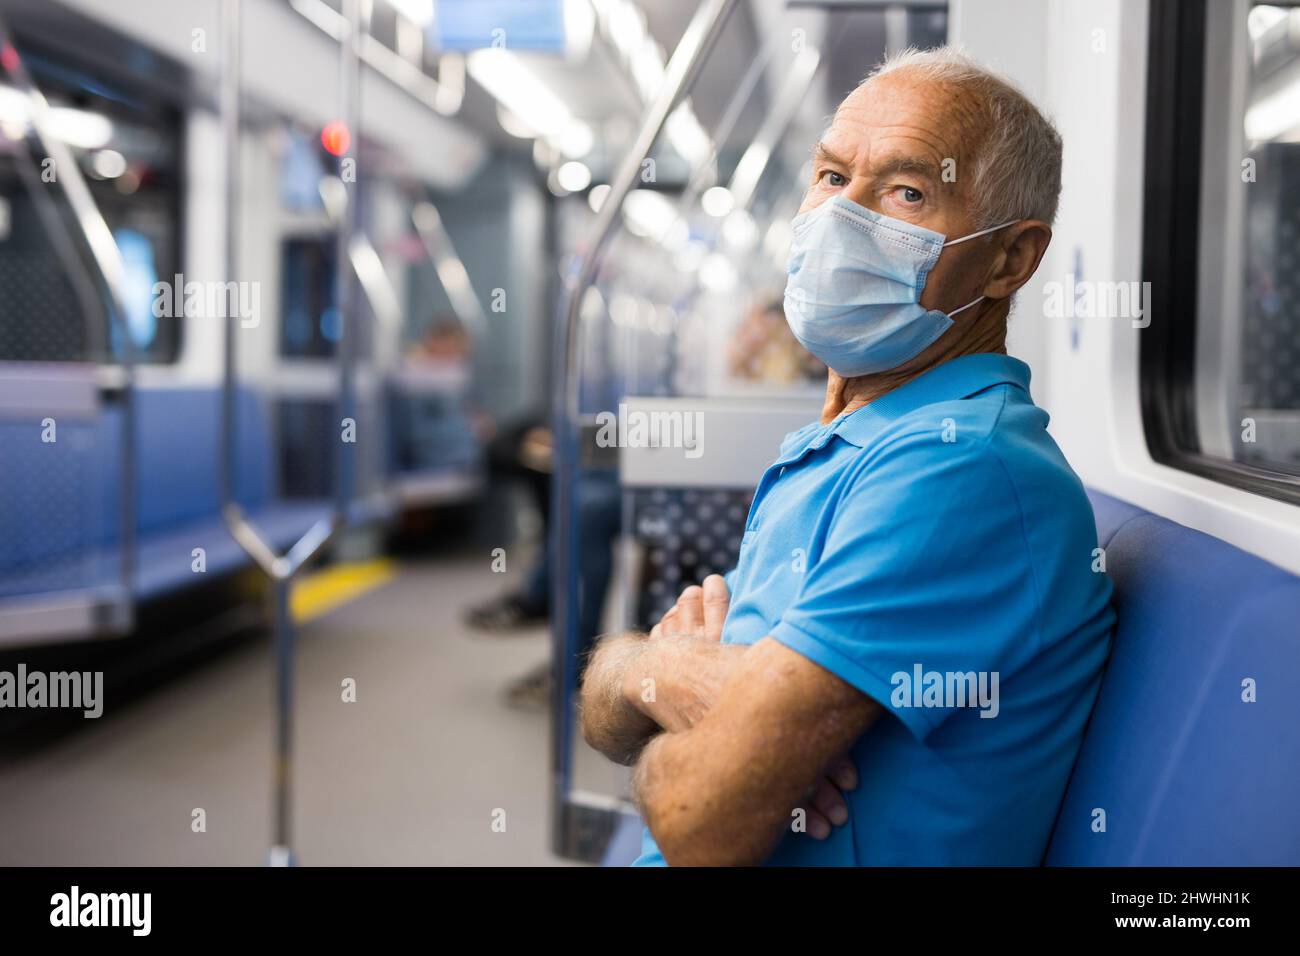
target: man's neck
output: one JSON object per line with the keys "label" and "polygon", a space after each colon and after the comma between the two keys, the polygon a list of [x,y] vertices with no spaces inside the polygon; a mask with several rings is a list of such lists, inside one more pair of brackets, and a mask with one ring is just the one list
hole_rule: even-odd
{"label": "man's neck", "polygon": [[960,329],[951,343],[945,336],[914,359],[893,370],[850,378],[843,377],[829,370],[826,396],[820,420],[825,425],[837,417],[857,410],[898,388],[936,366],[964,355],[984,353],[1006,353],[1006,334],[1009,303],[1005,300],[982,303],[978,313],[965,328]]}

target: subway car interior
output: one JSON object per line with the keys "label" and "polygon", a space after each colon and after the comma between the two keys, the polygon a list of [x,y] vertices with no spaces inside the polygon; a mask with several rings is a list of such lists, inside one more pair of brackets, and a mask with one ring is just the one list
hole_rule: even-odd
{"label": "subway car interior", "polygon": [[5,867],[522,866],[761,863],[1090,867],[1291,867],[1300,854],[1300,4],[1274,0],[0,0],[0,864]]}

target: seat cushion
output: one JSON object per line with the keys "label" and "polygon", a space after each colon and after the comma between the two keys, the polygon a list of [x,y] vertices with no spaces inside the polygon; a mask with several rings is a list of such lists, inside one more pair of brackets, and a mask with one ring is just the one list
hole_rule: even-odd
{"label": "seat cushion", "polygon": [[1127,521],[1148,513],[1129,503],[1102,493],[1089,489],[1088,496],[1093,507],[1099,545],[1105,547],[1110,543],[1116,533]]}
{"label": "seat cushion", "polygon": [[1045,862],[1066,865],[1300,865],[1300,722],[1297,718],[1300,690],[1300,578],[1217,539],[1095,494],[1100,540],[1105,541],[1107,569],[1114,583],[1118,623],[1111,657]]}

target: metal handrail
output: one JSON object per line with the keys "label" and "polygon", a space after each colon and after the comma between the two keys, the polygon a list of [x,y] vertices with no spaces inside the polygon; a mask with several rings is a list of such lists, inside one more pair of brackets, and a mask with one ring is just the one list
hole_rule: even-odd
{"label": "metal handrail", "polygon": [[[0,66],[10,75],[16,88],[27,97],[31,109],[30,122],[42,149],[51,159],[82,237],[109,298],[109,323],[119,328],[121,344],[122,388],[122,440],[123,446],[119,508],[121,551],[121,583],[127,608],[131,608],[136,562],[136,493],[135,347],[127,317],[126,272],[119,248],[89,189],[79,166],[66,144],[51,133],[49,126],[49,106],[38,86],[33,82],[12,40],[12,36],[4,20],[0,18]],[[27,171],[21,159],[17,166]]]}
{"label": "metal handrail", "polygon": [[641,167],[676,105],[694,81],[737,0],[706,0],[697,10],[666,67],[663,83],[648,109],[639,132],[597,216],[590,241],[573,284],[568,288],[563,322],[556,337],[560,379],[554,433],[556,467],[552,482],[554,553],[552,584],[552,667],[554,682],[552,734],[552,841],[557,852],[566,853],[565,836],[570,815],[574,810],[572,782],[572,696],[577,684],[577,634],[578,578],[573,546],[577,535],[575,499],[580,421],[579,370],[582,301],[588,288],[594,284],[603,254],[612,237],[623,203],[640,176]]}
{"label": "metal handrail", "polygon": [[486,332],[487,317],[461,258],[458,254],[435,206],[427,200],[416,204],[411,213],[411,219],[427,256],[434,266],[439,280],[460,322],[473,338],[481,339]]}
{"label": "metal handrail", "polygon": [[[276,743],[273,841],[268,862],[276,866],[291,865],[292,705],[294,634],[290,603],[292,580],[304,564],[326,547],[347,522],[352,490],[352,457],[345,442],[340,442],[336,462],[335,491],[331,516],[319,520],[282,556],[245,516],[234,494],[236,394],[234,318],[226,324],[219,482],[223,517],[233,537],[271,580],[276,677]],[[225,273],[232,279],[236,272],[238,241],[235,228],[238,187],[240,116],[240,46],[241,0],[223,0],[221,75],[221,112],[225,152],[226,198]],[[355,295],[349,267],[350,238],[358,233],[359,212],[354,181],[340,180],[348,202],[344,214],[338,218],[336,295],[342,326],[338,344],[340,418],[355,415]],[[342,119],[355,136],[359,132],[360,44],[368,25],[364,0],[343,0],[348,30],[340,45]]]}
{"label": "metal handrail", "polygon": [[[401,329],[402,309],[395,287],[386,271],[376,248],[364,229],[357,226],[354,232],[350,227],[347,245],[347,262],[358,282],[363,296],[379,324],[393,331]],[[326,176],[320,182],[319,193],[331,224],[337,229],[343,228],[347,221],[349,205],[345,182],[338,177]]]}

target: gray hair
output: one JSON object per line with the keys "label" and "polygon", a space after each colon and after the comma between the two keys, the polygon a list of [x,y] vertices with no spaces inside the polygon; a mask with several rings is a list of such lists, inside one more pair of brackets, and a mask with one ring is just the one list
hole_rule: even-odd
{"label": "gray hair", "polygon": [[977,228],[989,228],[1011,220],[1036,219],[1052,224],[1057,210],[1061,188],[1062,141],[1055,127],[1013,83],[977,62],[958,47],[946,46],[927,50],[907,49],[890,56],[861,82],[903,71],[966,91],[975,109],[975,122],[985,132],[972,157],[969,183],[973,218]]}

